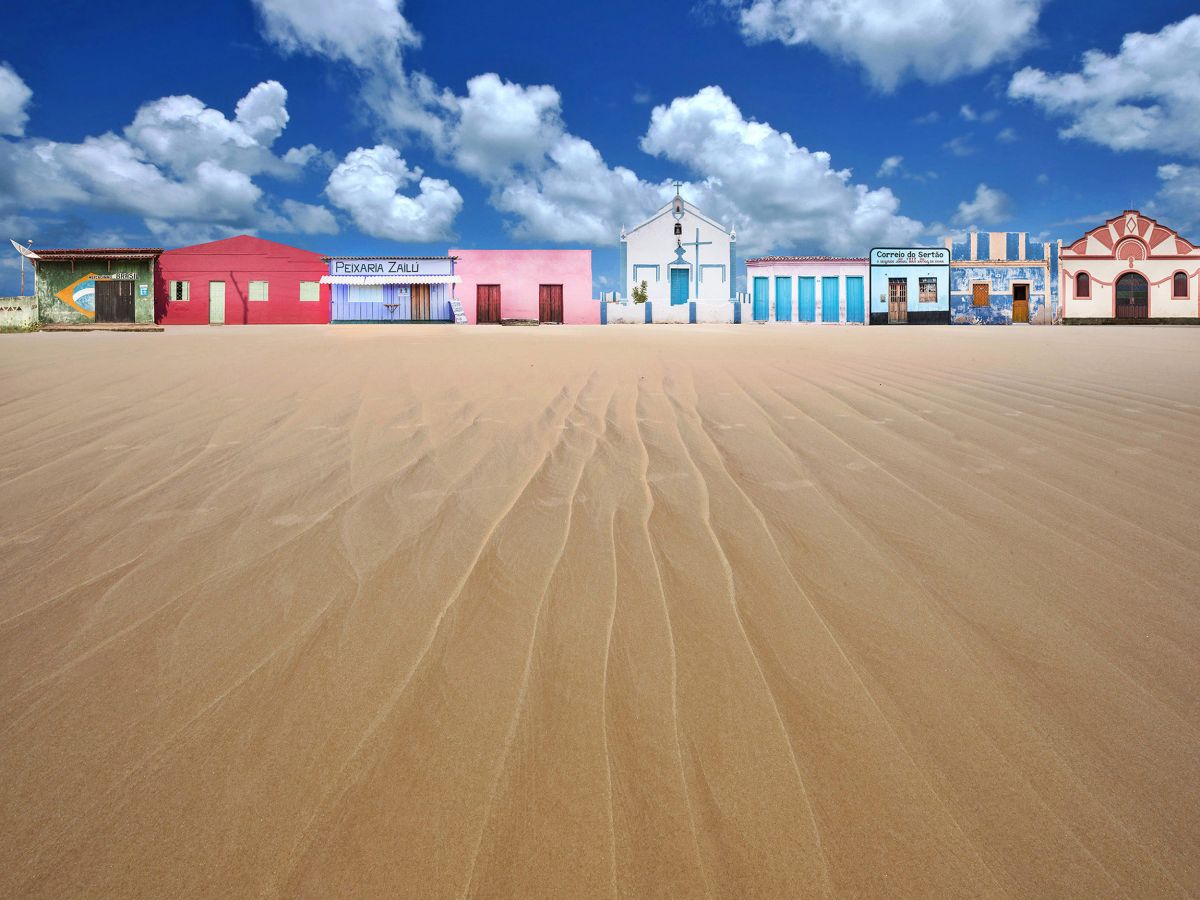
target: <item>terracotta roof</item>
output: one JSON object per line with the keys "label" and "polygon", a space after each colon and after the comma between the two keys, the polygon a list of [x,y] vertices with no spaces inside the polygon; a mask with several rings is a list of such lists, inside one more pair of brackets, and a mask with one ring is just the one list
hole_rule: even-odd
{"label": "terracotta roof", "polygon": [[32,251],[42,258],[125,258],[159,256],[163,253],[163,248],[87,248],[65,249],[46,249],[34,247]]}
{"label": "terracotta roof", "polygon": [[806,262],[821,263],[839,263],[862,264],[868,263],[868,258],[856,258],[821,256],[767,256],[747,259],[745,264],[796,263]]}

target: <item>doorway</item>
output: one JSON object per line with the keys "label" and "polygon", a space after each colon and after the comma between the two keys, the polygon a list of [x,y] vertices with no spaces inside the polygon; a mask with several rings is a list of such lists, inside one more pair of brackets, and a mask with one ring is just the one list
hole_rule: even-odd
{"label": "doorway", "polygon": [[907,298],[908,278],[888,278],[888,324],[906,324],[908,311]]}
{"label": "doorway", "polygon": [[687,303],[690,297],[690,270],[683,268],[671,268],[670,273],[670,305],[681,305]]}
{"label": "doorway", "polygon": [[544,284],[539,286],[539,322],[561,324],[563,323],[563,293],[561,284]]}
{"label": "doorway", "polygon": [[476,324],[499,324],[501,319],[501,286],[497,284],[479,284],[477,290]]}
{"label": "doorway", "polygon": [[135,322],[134,307],[134,282],[127,280],[110,280],[106,281],[96,280],[95,285],[95,321],[111,323],[131,323]]}
{"label": "doorway", "polygon": [[209,283],[209,325],[225,324],[225,281],[215,281]]}
{"label": "doorway", "polygon": [[1148,284],[1146,280],[1141,274],[1134,272],[1128,272],[1119,278],[1116,284],[1115,315],[1117,319],[1139,319],[1148,318],[1149,313],[1148,294]]}
{"label": "doorway", "polygon": [[753,321],[769,321],[769,279],[765,277],[754,277],[753,282]]}
{"label": "doorway", "polygon": [[411,302],[410,317],[411,321],[430,321],[430,284],[412,284],[410,288],[410,296]]}
{"label": "doorway", "polygon": [[1029,323],[1029,284],[1013,284],[1013,300],[1012,319],[1013,323]]}

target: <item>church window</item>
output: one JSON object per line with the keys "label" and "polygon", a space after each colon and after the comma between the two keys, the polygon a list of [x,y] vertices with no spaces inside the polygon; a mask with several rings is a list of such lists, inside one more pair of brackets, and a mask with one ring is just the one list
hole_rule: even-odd
{"label": "church window", "polygon": [[1083,298],[1090,298],[1090,276],[1086,273],[1079,273],[1076,277],[1076,297]]}
{"label": "church window", "polygon": [[1180,271],[1175,273],[1173,277],[1173,298],[1178,299],[1186,299],[1188,295],[1188,278],[1185,272]]}

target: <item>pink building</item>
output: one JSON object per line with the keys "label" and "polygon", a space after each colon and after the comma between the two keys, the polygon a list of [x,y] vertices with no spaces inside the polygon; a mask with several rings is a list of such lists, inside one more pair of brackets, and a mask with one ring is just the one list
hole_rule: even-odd
{"label": "pink building", "polygon": [[455,271],[461,280],[455,291],[469,322],[473,324],[499,323],[501,319],[522,319],[569,324],[600,324],[599,304],[592,296],[591,250],[491,250],[451,249],[447,255],[458,258]]}

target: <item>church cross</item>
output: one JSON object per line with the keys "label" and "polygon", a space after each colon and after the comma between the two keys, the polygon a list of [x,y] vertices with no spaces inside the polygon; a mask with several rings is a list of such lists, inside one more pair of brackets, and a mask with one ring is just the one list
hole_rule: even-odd
{"label": "church cross", "polygon": [[683,246],[694,247],[694,272],[696,292],[699,295],[700,262],[699,251],[701,246],[709,245],[713,243],[712,241],[699,241],[699,230],[697,227],[695,240],[692,242],[681,242]]}

